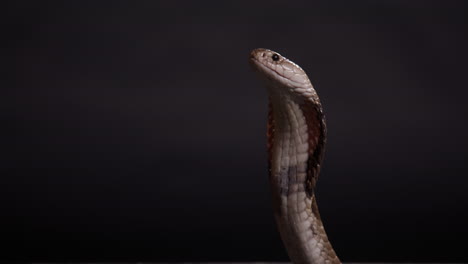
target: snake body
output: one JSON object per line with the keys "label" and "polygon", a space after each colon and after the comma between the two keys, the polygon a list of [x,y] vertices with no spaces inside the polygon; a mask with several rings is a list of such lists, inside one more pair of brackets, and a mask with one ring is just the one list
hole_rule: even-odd
{"label": "snake body", "polygon": [[250,55],[250,62],[254,69],[266,84],[269,95],[269,111],[267,131],[268,142],[269,176],[273,198],[274,211],[275,217],[280,234],[289,256],[294,264],[331,263],[341,263],[327,237],[318,209],[314,190],[320,169],[326,141],[326,123],[319,98],[308,77],[301,67],[277,53],[266,49],[254,49]]}

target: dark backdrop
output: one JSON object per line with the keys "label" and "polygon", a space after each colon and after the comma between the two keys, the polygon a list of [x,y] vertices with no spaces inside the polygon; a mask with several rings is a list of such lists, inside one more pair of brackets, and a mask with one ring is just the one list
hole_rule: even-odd
{"label": "dark backdrop", "polygon": [[277,233],[272,213],[266,169],[265,127],[267,98],[265,90],[250,69],[247,59],[250,49],[261,47],[270,48],[292,59],[305,69],[320,94],[328,120],[329,136],[324,166],[318,186],[319,205],[330,238],[342,261],[398,261],[467,262],[468,183],[467,56],[466,4],[462,1],[361,1],[107,1],[69,1],[65,2],[17,1],[4,11],[9,24],[3,32],[7,66],[5,80],[1,93],[2,152],[0,187],[2,258],[12,260],[43,260],[224,261],[287,261],[287,256]]}

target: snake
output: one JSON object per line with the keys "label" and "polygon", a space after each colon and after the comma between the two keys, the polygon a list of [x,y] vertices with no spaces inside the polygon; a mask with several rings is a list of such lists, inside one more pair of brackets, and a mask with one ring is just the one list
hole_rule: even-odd
{"label": "snake", "polygon": [[274,215],[280,235],[289,257],[294,264],[341,263],[328,238],[319,212],[316,197],[315,188],[322,162],[327,138],[327,131],[326,122],[321,102],[305,71],[295,63],[276,52],[266,49],[259,48],[250,52],[249,61],[254,70],[266,86],[269,98],[267,132],[268,168]]}

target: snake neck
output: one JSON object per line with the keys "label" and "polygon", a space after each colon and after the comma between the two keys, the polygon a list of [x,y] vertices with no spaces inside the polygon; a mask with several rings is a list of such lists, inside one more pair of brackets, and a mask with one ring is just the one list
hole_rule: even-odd
{"label": "snake neck", "polygon": [[300,100],[284,94],[272,94],[270,98],[270,106],[268,128],[269,169],[276,221],[282,238],[291,260],[296,264],[309,263],[340,263],[326,235],[317,206],[314,190],[319,171],[326,138],[326,128],[320,102],[313,100]]}

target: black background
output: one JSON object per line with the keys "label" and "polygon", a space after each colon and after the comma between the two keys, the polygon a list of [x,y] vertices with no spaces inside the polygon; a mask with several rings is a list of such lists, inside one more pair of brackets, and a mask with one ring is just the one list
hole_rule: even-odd
{"label": "black background", "polygon": [[466,3],[459,1],[358,1],[69,1],[61,2],[17,1],[5,10],[8,23],[4,35],[6,70],[1,94],[2,150],[0,187],[2,260],[162,261],[287,261],[287,256],[277,233],[272,213],[266,170],[265,130],[267,93],[247,64],[249,50],[260,47],[270,48],[293,60],[305,69],[321,97],[328,120],[329,136],[324,165],[318,186],[318,201],[329,236],[342,261],[396,261],[467,262],[468,182],[467,57]]}

